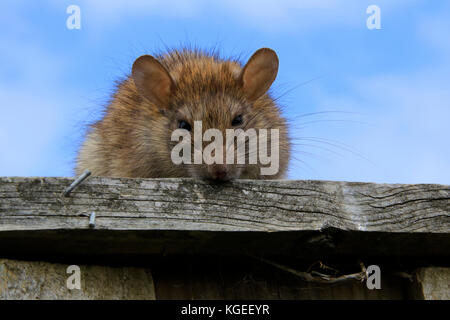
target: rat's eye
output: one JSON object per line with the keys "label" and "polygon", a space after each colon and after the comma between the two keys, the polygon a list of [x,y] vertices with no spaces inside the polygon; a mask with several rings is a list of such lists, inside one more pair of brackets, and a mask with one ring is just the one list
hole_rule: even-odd
{"label": "rat's eye", "polygon": [[183,120],[181,120],[180,122],[179,120],[178,127],[179,128],[184,129],[190,131],[191,129],[191,125],[187,122]]}
{"label": "rat's eye", "polygon": [[237,126],[242,124],[243,122],[242,115],[239,115],[237,116],[233,119],[231,124],[233,125],[231,126]]}

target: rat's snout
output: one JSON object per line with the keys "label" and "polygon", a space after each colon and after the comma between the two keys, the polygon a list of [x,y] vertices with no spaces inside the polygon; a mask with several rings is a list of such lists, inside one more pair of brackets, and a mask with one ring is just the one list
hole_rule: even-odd
{"label": "rat's snout", "polygon": [[212,165],[208,165],[207,172],[208,170],[208,177],[213,180],[220,181],[225,181],[229,180],[229,171],[226,165],[224,164],[210,164]]}

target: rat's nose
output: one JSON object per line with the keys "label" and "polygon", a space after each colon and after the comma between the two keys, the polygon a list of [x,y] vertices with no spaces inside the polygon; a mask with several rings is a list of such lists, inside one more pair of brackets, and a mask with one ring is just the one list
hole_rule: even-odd
{"label": "rat's nose", "polygon": [[223,181],[228,180],[228,171],[226,165],[222,164],[213,164],[208,166],[208,171],[210,178],[214,180],[218,180]]}

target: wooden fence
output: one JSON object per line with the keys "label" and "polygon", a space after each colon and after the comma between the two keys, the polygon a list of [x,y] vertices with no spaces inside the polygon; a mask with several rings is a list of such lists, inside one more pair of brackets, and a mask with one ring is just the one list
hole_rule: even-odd
{"label": "wooden fence", "polygon": [[[189,179],[134,179],[91,177],[65,197],[62,193],[73,180],[68,178],[5,178],[0,179],[0,299],[102,299],[106,298],[161,299],[173,298],[194,299],[319,299],[323,298],[352,299],[450,299],[450,186],[430,184],[414,185],[319,181],[276,181],[242,180],[221,184],[215,184]],[[77,265],[81,267],[82,289],[67,289],[68,265]],[[381,271],[381,289],[368,289],[366,268],[371,265],[379,266]]]}

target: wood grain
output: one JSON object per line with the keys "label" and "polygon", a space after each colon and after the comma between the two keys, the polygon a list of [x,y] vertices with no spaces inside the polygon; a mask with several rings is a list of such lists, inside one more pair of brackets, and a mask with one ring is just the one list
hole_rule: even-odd
{"label": "wood grain", "polygon": [[[249,250],[253,253],[306,254],[319,248],[328,248],[328,252],[338,254],[365,250],[374,254],[427,254],[450,255],[450,186],[427,184],[414,185],[319,181],[241,180],[223,184],[215,184],[189,179],[134,179],[91,177],[65,198],[60,195],[73,180],[69,178],[38,178],[0,177],[0,241],[0,252],[20,251],[69,252],[84,253],[102,247],[105,254],[130,254],[172,252],[200,252]],[[92,211],[96,213],[95,229],[89,229],[89,215]]]}

